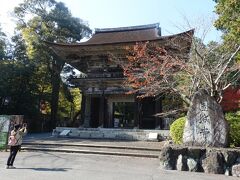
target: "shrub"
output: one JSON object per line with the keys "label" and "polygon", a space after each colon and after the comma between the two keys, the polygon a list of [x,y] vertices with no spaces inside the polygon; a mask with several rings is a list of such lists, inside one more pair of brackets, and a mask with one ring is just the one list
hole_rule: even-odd
{"label": "shrub", "polygon": [[[232,112],[227,113],[226,112],[225,117],[228,122],[229,126],[229,139],[230,147],[240,147],[240,111],[234,113]],[[181,144],[183,135],[184,127],[186,119],[186,117],[182,117],[178,119],[177,119],[171,124],[170,129],[170,135],[175,144]]]}
{"label": "shrub", "polygon": [[233,113],[231,112],[230,114],[230,112],[225,114],[225,117],[228,122],[230,130],[229,132],[229,136],[230,146],[233,147],[239,147],[240,145],[240,111]]}
{"label": "shrub", "polygon": [[175,120],[170,126],[170,135],[175,144],[181,144],[182,142],[184,128],[186,120],[186,117],[182,117],[180,118]]}

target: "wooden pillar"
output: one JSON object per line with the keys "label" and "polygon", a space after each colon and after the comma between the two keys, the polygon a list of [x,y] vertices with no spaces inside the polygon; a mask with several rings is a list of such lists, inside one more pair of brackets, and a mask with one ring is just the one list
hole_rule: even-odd
{"label": "wooden pillar", "polygon": [[143,115],[143,111],[142,106],[143,104],[142,100],[138,100],[138,107],[137,105],[138,109],[138,125],[139,129],[142,128],[142,123]]}
{"label": "wooden pillar", "polygon": [[89,128],[90,127],[91,113],[91,96],[86,96],[85,105],[85,114],[84,123],[84,127]]}
{"label": "wooden pillar", "polygon": [[80,126],[83,126],[84,125],[85,115],[86,100],[86,97],[84,93],[82,93],[81,108],[81,119]]}
{"label": "wooden pillar", "polygon": [[107,101],[107,118],[106,116],[108,124],[108,128],[113,128],[114,126],[113,122],[114,124],[113,119],[113,105],[112,101]]}
{"label": "wooden pillar", "polygon": [[100,96],[100,100],[99,115],[99,127],[105,127],[104,121],[104,117],[105,105],[105,98],[103,93],[101,97]]}
{"label": "wooden pillar", "polygon": [[139,105],[139,101],[135,96],[134,105],[134,127],[135,129],[139,129],[139,116],[140,114],[139,109],[140,103]]}
{"label": "wooden pillar", "polygon": [[[155,114],[162,112],[162,99],[160,98],[156,98],[155,101]],[[155,117],[155,129],[162,129],[163,128],[162,125],[162,118],[159,117]]]}

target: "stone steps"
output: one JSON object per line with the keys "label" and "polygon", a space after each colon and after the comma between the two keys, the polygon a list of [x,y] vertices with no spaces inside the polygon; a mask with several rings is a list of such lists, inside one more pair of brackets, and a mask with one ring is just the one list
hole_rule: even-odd
{"label": "stone steps", "polygon": [[141,147],[125,146],[108,145],[94,144],[74,143],[45,143],[25,142],[22,146],[22,150],[29,151],[45,151],[60,152],[71,153],[92,154],[108,155],[125,156],[137,157],[152,158],[158,158],[158,157],[160,153],[160,148]]}

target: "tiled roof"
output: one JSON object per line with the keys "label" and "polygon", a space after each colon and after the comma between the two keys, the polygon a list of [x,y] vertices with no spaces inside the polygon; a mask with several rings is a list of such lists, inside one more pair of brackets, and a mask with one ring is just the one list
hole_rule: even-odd
{"label": "tiled roof", "polygon": [[120,44],[123,43],[131,43],[149,41],[162,41],[177,37],[185,36],[189,36],[191,40],[191,38],[194,32],[194,30],[193,29],[188,31],[177,34],[165,36],[161,36],[160,28],[158,23],[154,24],[138,26],[124,27],[117,28],[113,28],[95,29],[95,33],[89,40],[85,42],[75,43],[62,43],[46,42],[49,46],[54,47],[60,46],[63,47],[75,47],[79,46],[84,47],[98,45]]}
{"label": "tiled roof", "polygon": [[155,23],[155,24],[142,25],[136,26],[121,27],[115,28],[96,28],[95,30],[95,34],[99,33],[108,32],[115,32],[126,31],[141,30],[146,29],[150,29],[159,28],[159,23]]}
{"label": "tiled roof", "polygon": [[144,42],[148,41],[156,44],[165,48],[170,51],[168,52],[174,54],[180,57],[180,55],[184,59],[188,59],[188,54],[190,50],[192,38],[194,31],[195,30],[191,30],[177,34],[166,36],[159,36],[159,24],[153,24],[149,25],[115,28],[100,29],[96,29],[95,33],[92,38],[85,42],[77,43],[60,43],[46,42],[47,45],[60,57],[65,61],[81,71],[85,71],[85,66],[87,61],[91,61],[99,59],[102,55],[105,56],[110,53],[117,54],[118,57],[125,56],[127,52],[127,47],[130,47],[136,44],[136,42]]}
{"label": "tiled roof", "polygon": [[107,44],[112,43],[129,42],[142,41],[153,40],[159,38],[160,31],[159,24],[151,24],[149,25],[135,26],[129,27],[111,28],[101,29],[97,29],[96,28],[95,33],[87,42],[81,43],[86,45],[89,44]]}
{"label": "tiled roof", "polygon": [[136,44],[136,42],[145,42],[147,41],[155,43],[155,42],[162,46],[166,47],[167,49],[171,49],[183,53],[183,49],[188,53],[191,46],[191,42],[194,31],[193,29],[188,31],[177,34],[166,36],[159,36],[160,32],[159,24],[151,24],[149,25],[137,26],[116,28],[96,29],[95,34],[88,41],[79,43],[60,43],[46,42],[52,49],[55,53],[62,57],[67,57],[73,54],[77,56],[77,57],[103,53],[115,51],[117,48],[119,51],[125,51],[127,46]]}
{"label": "tiled roof", "polygon": [[157,23],[155,24],[144,25],[138,26],[123,27],[117,28],[113,28],[95,29],[95,33],[89,40],[85,42],[75,43],[71,43],[71,45],[81,45],[79,46],[86,45],[96,45],[120,43],[131,42],[135,42],[153,40],[160,38],[159,34],[161,34],[159,24]]}

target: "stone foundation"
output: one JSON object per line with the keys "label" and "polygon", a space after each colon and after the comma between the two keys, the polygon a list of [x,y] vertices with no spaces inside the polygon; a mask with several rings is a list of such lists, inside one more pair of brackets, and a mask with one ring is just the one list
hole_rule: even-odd
{"label": "stone foundation", "polygon": [[57,137],[59,137],[61,132],[64,130],[69,130],[70,132],[65,136],[63,137],[71,137],[87,139],[105,139],[124,140],[141,140],[139,141],[151,140],[151,138],[149,138],[149,134],[152,133],[157,133],[156,141],[157,140],[163,140],[167,139],[168,136],[169,138],[169,130],[154,130],[134,129],[120,129],[100,128],[79,128],[59,127],[55,127],[57,128],[53,130],[53,135]]}
{"label": "stone foundation", "polygon": [[217,174],[223,174],[231,176],[235,176],[240,177],[240,149],[222,148],[211,148],[191,147],[169,146],[165,146],[162,150],[159,157],[160,161],[160,169],[171,170],[187,171],[196,172],[201,172]]}

